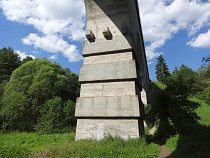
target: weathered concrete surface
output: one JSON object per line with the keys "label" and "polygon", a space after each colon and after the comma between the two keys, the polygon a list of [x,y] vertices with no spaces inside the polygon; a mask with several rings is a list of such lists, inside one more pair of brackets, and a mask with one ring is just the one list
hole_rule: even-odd
{"label": "weathered concrete surface", "polygon": [[98,54],[103,54],[107,53],[107,54],[112,52],[116,52],[120,51],[121,52],[132,51],[132,46],[133,40],[131,36],[129,35],[127,36],[113,36],[111,40],[106,40],[108,39],[104,38],[95,39],[95,42],[85,41],[83,45],[83,50],[82,55],[84,56]]}
{"label": "weathered concrete surface", "polygon": [[119,96],[117,97],[95,97],[83,98],[81,97],[77,99],[77,107],[75,112],[75,116],[78,117],[88,117],[86,116],[93,117],[140,117],[139,100],[138,96]]}
{"label": "weathered concrete surface", "polygon": [[[83,50],[82,54],[84,58],[84,63],[81,67],[79,80],[81,81],[81,85],[80,98],[77,100],[75,116],[79,118],[77,124],[76,139],[85,139],[89,138],[98,140],[109,134],[113,136],[119,136],[126,139],[129,137],[138,137],[144,130],[143,122],[144,116],[144,104],[148,103],[147,96],[149,89],[149,77],[147,67],[139,16],[138,4],[137,0],[85,0],[87,29],[86,34],[87,39],[83,45]],[[144,91],[142,92],[142,86]]]}
{"label": "weathered concrete surface", "polygon": [[99,83],[95,83],[81,84],[81,88],[80,97],[92,97],[97,96],[95,97],[102,96],[123,96],[136,95],[135,90],[135,81],[126,81],[124,82],[115,82]]}
{"label": "weathered concrete surface", "polygon": [[120,32],[123,23],[125,23],[129,25],[129,11],[128,4],[129,6],[128,0],[116,0],[118,1],[109,0],[103,1],[105,0],[85,0],[86,14],[86,20],[87,20],[86,24],[87,30],[92,30],[96,38],[103,38],[104,36],[102,33],[104,29],[104,28],[108,27],[114,37],[115,36],[122,35],[121,30]]}
{"label": "weathered concrete surface", "polygon": [[85,57],[84,59],[84,63],[83,63],[84,65],[87,64],[105,63],[112,62],[117,62],[127,60],[133,60],[133,57],[132,52],[126,52],[122,53],[118,53],[114,54],[102,55],[93,56]]}
{"label": "weathered concrete surface", "polygon": [[86,81],[101,81],[105,80],[128,79],[133,79],[137,78],[136,71],[135,61],[133,60],[129,61],[123,61],[110,63],[92,64],[82,65],[80,71],[79,81],[83,82]]}
{"label": "weathered concrete surface", "polygon": [[94,139],[99,140],[110,134],[113,136],[119,136],[125,139],[131,138],[135,138],[139,137],[140,130],[139,127],[139,120],[137,119],[93,119],[78,119],[77,122],[76,136],[76,140],[81,139]]}

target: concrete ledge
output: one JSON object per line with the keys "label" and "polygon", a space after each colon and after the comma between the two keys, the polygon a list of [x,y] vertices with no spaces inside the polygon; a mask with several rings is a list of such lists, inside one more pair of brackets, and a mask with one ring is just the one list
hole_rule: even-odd
{"label": "concrete ledge", "polygon": [[129,96],[109,97],[97,97],[81,98],[77,98],[77,100],[75,114],[76,117],[140,117],[140,113],[139,102],[138,96],[134,95],[135,96]]}
{"label": "concrete ledge", "polygon": [[80,69],[80,72],[79,81],[84,82],[97,81],[110,80],[131,79],[135,79],[137,78],[136,71],[136,67],[134,59],[129,61],[125,61],[109,63],[93,64],[82,65]]}
{"label": "concrete ledge", "polygon": [[117,36],[113,36],[112,39],[108,40],[105,38],[95,39],[95,42],[85,41],[83,45],[83,50],[82,55],[85,56],[99,54],[103,54],[117,52],[121,52],[132,51],[133,40],[131,36],[132,35],[122,36],[124,35],[119,36],[121,35]]}
{"label": "concrete ledge", "polygon": [[77,122],[76,136],[76,140],[83,139],[94,139],[98,140],[102,139],[110,134],[113,136],[119,136],[124,139],[133,138],[138,138],[141,128],[139,125],[139,120],[137,119],[128,120],[124,119],[119,120],[105,119],[107,120],[97,119],[78,119]]}

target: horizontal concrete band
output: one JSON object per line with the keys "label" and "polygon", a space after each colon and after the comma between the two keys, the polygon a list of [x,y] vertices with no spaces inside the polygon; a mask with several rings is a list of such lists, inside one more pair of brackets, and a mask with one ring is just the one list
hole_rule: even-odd
{"label": "horizontal concrete band", "polygon": [[103,55],[92,56],[84,57],[84,64],[90,64],[103,63],[116,62],[128,60],[133,60],[133,56],[132,52],[124,52],[122,53],[109,54]]}
{"label": "horizontal concrete band", "polygon": [[94,139],[99,140],[110,134],[113,136],[120,136],[120,137],[125,139],[132,138],[138,138],[140,133],[139,120],[137,119],[130,120],[122,119],[116,120],[106,119],[102,120],[92,119],[78,119],[77,122],[76,136],[76,140],[81,139]]}
{"label": "horizontal concrete band", "polygon": [[139,99],[138,96],[134,95],[135,96],[128,96],[108,97],[95,97],[81,98],[77,98],[77,100],[75,114],[76,117],[140,117]]}
{"label": "horizontal concrete band", "polygon": [[80,97],[92,97],[109,96],[121,96],[136,95],[135,82],[136,81],[127,81],[123,82],[115,82],[99,83],[95,83],[81,84]]}
{"label": "horizontal concrete band", "polygon": [[95,39],[95,42],[93,42],[85,41],[83,45],[83,50],[82,55],[85,56],[97,54],[104,54],[114,52],[121,52],[132,51],[133,40],[131,35],[124,36],[122,35],[120,36],[113,36],[111,40],[106,40],[108,39],[104,38]]}
{"label": "horizontal concrete band", "polygon": [[79,81],[83,82],[87,81],[87,82],[91,81],[95,81],[112,80],[117,80],[124,79],[122,80],[129,79],[135,79],[137,78],[135,61],[134,60],[130,60],[128,61],[124,61],[116,62],[93,64],[82,65],[80,69],[80,72]]}

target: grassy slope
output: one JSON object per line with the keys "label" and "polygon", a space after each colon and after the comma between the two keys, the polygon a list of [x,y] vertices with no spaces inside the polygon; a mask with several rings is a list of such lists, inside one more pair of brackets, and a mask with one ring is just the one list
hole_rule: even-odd
{"label": "grassy slope", "polygon": [[0,157],[5,158],[13,157],[18,158],[28,157],[33,158],[47,157],[52,158],[75,158],[86,157],[84,158],[100,157],[113,158],[111,157],[128,158],[152,158],[156,157],[158,153],[160,148],[158,145],[151,143],[152,144],[147,144],[144,138],[138,139],[130,139],[126,141],[119,138],[115,138],[109,137],[104,139],[100,141],[86,140],[74,141],[74,134],[59,134],[45,135],[41,135],[34,133],[12,133],[10,134],[0,134]]}
{"label": "grassy slope", "polygon": [[[209,149],[210,145],[210,115],[209,117],[210,111],[210,105],[207,104],[201,100],[200,100],[196,98],[192,98],[191,100],[199,103],[202,105],[196,110],[197,114],[202,118],[198,121],[198,124],[191,127],[185,127],[191,129],[188,131],[190,131],[188,135],[176,135],[167,140],[166,144],[171,150],[173,152],[171,156],[173,158],[192,158],[209,157],[210,153]],[[154,82],[154,83],[159,89],[163,90],[165,87],[164,85],[158,82]]]}
{"label": "grassy slope", "polygon": [[198,121],[198,124],[192,127],[191,128],[191,132],[187,135],[177,135],[167,140],[166,145],[167,146],[173,151],[172,156],[172,158],[180,158],[178,157],[187,158],[193,158],[208,157],[210,154],[209,148],[210,144],[210,119],[209,115],[210,111],[210,105],[209,105],[202,101],[196,98],[191,99],[196,102],[201,103],[201,107],[200,107],[196,110],[197,114],[202,118]]}

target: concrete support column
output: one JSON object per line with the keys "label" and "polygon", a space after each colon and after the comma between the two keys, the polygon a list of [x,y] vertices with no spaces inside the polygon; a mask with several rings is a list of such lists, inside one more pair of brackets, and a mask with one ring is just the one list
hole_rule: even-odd
{"label": "concrete support column", "polygon": [[141,78],[139,74],[140,70],[142,75],[143,73],[144,79],[148,79],[148,73],[144,49],[140,23],[137,0],[85,0],[87,29],[86,34],[87,40],[84,42],[82,54],[84,58],[84,62],[80,70],[80,75],[79,79],[81,83],[81,88],[80,97],[77,99],[75,115],[78,119],[77,122],[76,139],[101,139],[110,134],[114,136],[119,136],[125,139],[130,138],[137,138],[144,130],[143,122],[144,116],[144,107],[142,103],[141,92],[142,87]]}

